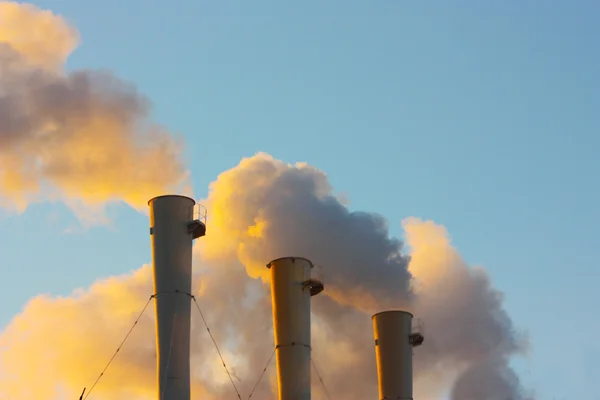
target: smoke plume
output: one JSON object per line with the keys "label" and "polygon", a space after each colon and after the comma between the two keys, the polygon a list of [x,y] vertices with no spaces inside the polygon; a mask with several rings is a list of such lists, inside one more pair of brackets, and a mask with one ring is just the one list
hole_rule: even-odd
{"label": "smoke plume", "polygon": [[[425,344],[415,351],[415,399],[438,399],[451,392],[452,400],[525,400],[521,383],[509,364],[511,357],[525,352],[527,344],[504,311],[501,294],[494,289],[484,269],[467,265],[452,245],[444,227],[414,218],[403,221],[408,250],[401,240],[390,237],[387,220],[377,214],[350,211],[333,191],[324,172],[305,164],[289,165],[266,154],[257,154],[222,174],[215,181],[205,202],[210,214],[207,236],[197,241],[194,251],[194,293],[243,398],[248,397],[264,368],[269,365],[252,398],[275,399],[273,347],[271,308],[266,263],[281,256],[305,256],[321,267],[327,289],[313,300],[313,358],[328,392],[335,398],[354,400],[377,397],[377,385],[371,314],[390,308],[410,309],[424,324]],[[131,87],[108,73],[88,71],[62,72],[63,63],[77,43],[77,33],[59,17],[31,6],[5,2],[0,7],[0,188],[7,202],[23,206],[32,201],[54,198],[93,206],[118,199],[137,207],[153,196],[180,184],[186,178],[177,143],[163,130],[147,123],[148,102]],[[84,386],[90,388],[148,301],[152,288],[150,267],[145,266],[130,273],[100,280],[65,297],[42,295],[30,300],[0,335],[0,389],[14,400],[76,398]],[[151,302],[124,345],[88,399],[151,399],[156,397],[154,306]],[[236,396],[198,312],[192,316],[192,398],[219,399]],[[313,398],[326,399],[325,391],[314,370]]]}
{"label": "smoke plume", "polygon": [[[273,351],[269,287],[264,278],[267,262],[282,255],[303,255],[323,266],[327,291],[313,299],[313,356],[329,392],[340,398],[361,399],[376,396],[376,375],[370,315],[379,310],[397,307],[409,308],[425,323],[426,344],[415,351],[416,397],[437,399],[452,389],[453,400],[494,399],[500,393],[523,400],[521,385],[508,363],[510,357],[523,351],[526,346],[502,308],[502,296],[493,289],[484,269],[468,267],[450,243],[444,227],[412,218],[403,222],[412,258],[403,255],[402,242],[389,237],[386,220],[373,214],[351,212],[333,195],[324,173],[306,165],[288,165],[262,153],[242,161],[238,166],[218,176],[205,203],[210,211],[210,234],[199,241],[195,249],[195,292],[211,327],[243,395],[247,396]],[[98,282],[88,290],[78,291],[65,299],[42,296],[31,301],[2,334],[0,363],[12,398],[56,398],[59,389],[72,395],[94,380],[147,299],[152,286],[147,266],[135,273]],[[96,389],[96,395],[110,400],[126,397],[151,398],[155,386],[153,313],[147,312],[137,327],[134,334]],[[192,359],[195,395],[216,399],[234,394],[197,313],[193,319]],[[273,364],[253,396],[274,399]],[[34,386],[24,384],[34,374],[42,374],[46,380]],[[315,398],[325,398],[319,381],[315,379]],[[50,372],[44,368],[50,362],[54,367]]]}
{"label": "smoke plume", "polygon": [[445,228],[432,222],[409,218],[403,222],[407,243],[412,249],[409,270],[413,276],[416,299],[414,305],[416,315],[424,322],[427,345],[422,348],[415,359],[419,388],[426,389],[429,397],[434,386],[429,381],[436,379],[444,383],[458,378],[452,393],[452,400],[488,399],[493,400],[522,400],[524,395],[519,380],[509,366],[510,355],[524,353],[527,348],[527,339],[516,331],[509,317],[502,307],[502,294],[494,289],[484,268],[470,268],[451,244]]}
{"label": "smoke plume", "polygon": [[51,199],[62,199],[78,210],[86,205],[96,209],[109,201],[124,201],[135,207],[143,207],[148,198],[181,185],[187,175],[180,159],[180,144],[161,127],[148,122],[149,102],[129,84],[104,71],[63,71],[63,64],[78,42],[78,33],[60,17],[30,5],[0,1],[0,194],[0,199],[5,205],[24,209],[29,202]]}

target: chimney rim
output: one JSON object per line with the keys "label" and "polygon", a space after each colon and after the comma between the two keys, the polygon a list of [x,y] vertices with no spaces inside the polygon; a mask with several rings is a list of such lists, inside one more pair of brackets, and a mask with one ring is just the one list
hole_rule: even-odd
{"label": "chimney rim", "polygon": [[196,205],[196,200],[188,196],[172,194],[165,194],[167,195],[162,195],[156,196],[148,200],[148,205],[149,205],[159,198],[172,197],[188,199],[193,202],[193,205]]}
{"label": "chimney rim", "polygon": [[372,315],[372,319],[375,319],[378,315],[385,314],[390,314],[395,313],[406,314],[410,315],[411,318],[414,318],[414,314],[408,311],[402,310],[387,310],[385,311],[381,311],[376,313]]}
{"label": "chimney rim", "polygon": [[284,256],[286,257],[280,257],[273,260],[269,262],[266,266],[269,270],[271,268],[272,264],[277,262],[280,261],[288,259],[292,259],[296,260],[296,259],[305,261],[309,263],[311,269],[314,268],[314,264],[308,259],[304,257],[288,256]]}

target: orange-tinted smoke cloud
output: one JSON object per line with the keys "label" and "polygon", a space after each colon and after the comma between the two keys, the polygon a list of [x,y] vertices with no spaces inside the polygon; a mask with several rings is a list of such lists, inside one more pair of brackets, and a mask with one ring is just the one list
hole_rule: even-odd
{"label": "orange-tinted smoke cloud", "polygon": [[[29,301],[21,314],[17,315],[0,335],[0,395],[8,395],[13,399],[53,399],[76,398],[85,386],[91,387],[148,301],[151,290],[151,271],[149,266],[145,266],[134,272],[98,281],[88,288],[75,290],[71,295],[64,297],[41,295]],[[92,399],[155,399],[155,349],[153,304],[150,303],[125,346],[119,352],[118,357],[94,390]],[[194,392],[198,395],[204,395],[202,385],[194,384]]]}
{"label": "orange-tinted smoke cloud", "polygon": [[0,42],[11,46],[19,55],[30,63],[48,69],[60,69],[69,55],[75,48],[79,41],[78,33],[75,29],[67,24],[65,20],[49,11],[40,9],[33,5],[14,2],[1,1],[0,6]]}
{"label": "orange-tinted smoke cloud", "polygon": [[0,202],[5,206],[23,209],[31,202],[52,199],[64,200],[78,211],[84,206],[97,208],[110,201],[124,201],[135,207],[143,209],[148,198],[185,185],[186,171],[181,161],[181,143],[161,127],[149,121],[149,101],[131,85],[104,71],[63,71],[63,64],[78,42],[78,34],[63,18],[31,5],[0,1]]}
{"label": "orange-tinted smoke cloud", "polygon": [[[287,164],[261,153],[218,176],[206,201],[210,215],[208,234],[196,244],[194,291],[242,394],[246,398],[274,349],[268,284],[260,279],[266,263],[277,256],[293,254],[307,256],[324,267],[326,287],[324,295],[313,298],[313,356],[330,393],[349,400],[371,398],[377,394],[371,319],[372,311],[408,305],[425,324],[426,343],[415,351],[416,396],[434,399],[454,389],[454,400],[464,400],[488,387],[499,388],[520,400],[522,389],[507,363],[511,356],[520,353],[524,347],[483,269],[469,267],[451,245],[444,227],[412,218],[403,222],[413,259],[402,255],[402,242],[389,236],[386,220],[373,214],[351,212],[335,198],[323,172],[309,166]],[[64,298],[41,296],[31,301],[0,336],[0,387],[7,387],[12,399],[38,398],[57,399],[56,385],[74,395],[95,379],[153,290],[148,266],[132,274],[100,281],[91,287]],[[153,313],[149,310],[99,385],[94,398],[113,400],[124,398],[152,399],[156,388]],[[207,400],[235,396],[199,316],[193,313],[191,358],[195,394]],[[275,399],[273,363],[252,398]],[[313,379],[314,399],[325,399],[319,380]],[[27,385],[38,376],[44,377],[37,386]],[[485,375],[472,373],[483,369]]]}
{"label": "orange-tinted smoke cloud", "polygon": [[292,254],[303,255],[327,269],[327,276],[336,275],[337,279],[329,282],[327,296],[342,304],[347,304],[367,312],[375,312],[380,307],[407,307],[410,302],[410,275],[407,270],[407,259],[401,254],[402,242],[388,236],[387,220],[375,214],[349,211],[333,193],[326,175],[321,171],[303,163],[289,165],[268,155],[261,152],[254,157],[243,159],[237,167],[221,174],[218,180],[211,185],[211,192],[206,205],[211,211],[211,235],[202,242],[204,258],[209,261],[224,257],[237,259],[244,264],[250,276],[268,281],[268,272],[264,262]]}

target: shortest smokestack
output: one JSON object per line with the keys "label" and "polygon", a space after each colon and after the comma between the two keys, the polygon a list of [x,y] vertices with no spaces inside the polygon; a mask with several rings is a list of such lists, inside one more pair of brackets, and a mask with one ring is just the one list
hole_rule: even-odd
{"label": "shortest smokestack", "polygon": [[377,364],[379,395],[379,400],[413,400],[412,360],[412,348],[421,345],[424,339],[423,335],[419,332],[413,331],[412,324],[413,315],[405,311],[396,310],[381,312],[373,315],[374,333]]}

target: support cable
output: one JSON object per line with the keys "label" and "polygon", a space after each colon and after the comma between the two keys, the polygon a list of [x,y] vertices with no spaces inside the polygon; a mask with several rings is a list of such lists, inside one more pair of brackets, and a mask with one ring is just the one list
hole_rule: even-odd
{"label": "support cable", "polygon": [[227,374],[235,392],[236,392],[238,399],[242,400],[241,396],[225,362],[220,350],[214,337],[211,332],[206,320],[196,299],[194,295],[190,295],[190,296],[197,308],[209,335],[213,342],[219,356],[221,362]]}
{"label": "support cable", "polygon": [[236,393],[238,399],[243,400],[231,375],[216,341],[209,327],[200,307],[195,297],[189,293],[184,292],[177,290],[158,293],[151,295],[139,315],[126,335],[100,374],[90,389],[84,398],[85,388],[80,400],[86,400],[102,378],[127,340],[143,315],[151,301],[153,299],[161,294],[174,293],[179,293],[187,295],[192,299],[198,310],[202,320],[217,351],[221,362]]}
{"label": "support cable", "polygon": [[258,386],[263,377],[271,362],[276,352],[277,346],[273,351],[269,359],[261,373],[252,390],[248,397],[248,400],[251,398]]}
{"label": "support cable", "polygon": [[[92,386],[83,399],[86,400],[103,376],[106,371],[109,367],[119,352],[126,341],[129,337],[143,315],[151,301],[156,295],[152,295],[148,300],[137,318],[124,338],[108,362]],[[85,394],[85,388],[84,391]]]}
{"label": "support cable", "polygon": [[331,397],[323,380],[315,363],[313,358],[311,356],[311,362],[314,368],[318,378],[322,385],[327,398],[330,400],[331,400]]}

